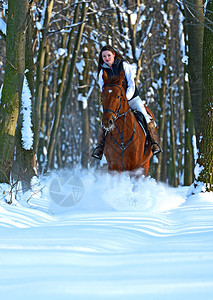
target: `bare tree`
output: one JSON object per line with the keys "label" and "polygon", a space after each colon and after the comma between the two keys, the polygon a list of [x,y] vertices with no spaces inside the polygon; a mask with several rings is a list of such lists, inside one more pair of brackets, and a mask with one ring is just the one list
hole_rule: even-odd
{"label": "bare tree", "polygon": [[[62,99],[58,97],[58,101],[56,103],[56,114],[53,126],[51,133],[49,145],[48,147],[47,168],[49,168],[52,160],[53,158],[53,154],[55,143],[56,138],[61,117],[63,114],[67,103],[69,98],[72,85],[73,75],[74,75],[76,59],[80,48],[81,36],[82,38],[83,31],[85,24],[86,15],[88,8],[86,3],[85,1],[82,5],[81,16],[80,27],[79,25],[78,32],[76,38],[71,61],[68,78],[67,79],[67,84]],[[68,48],[68,52],[69,54],[69,50]]]}

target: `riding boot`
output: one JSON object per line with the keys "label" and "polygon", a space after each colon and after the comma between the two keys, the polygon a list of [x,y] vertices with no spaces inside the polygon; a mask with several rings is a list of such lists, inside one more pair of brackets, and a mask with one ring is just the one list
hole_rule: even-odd
{"label": "riding boot", "polygon": [[148,134],[151,141],[151,149],[153,153],[153,155],[160,154],[158,153],[162,152],[162,150],[159,144],[159,138],[157,130],[157,126],[156,128],[155,123],[153,119],[152,121],[147,124],[148,130]]}
{"label": "riding boot", "polygon": [[106,131],[102,128],[104,127],[100,126],[98,132],[98,140],[96,148],[94,149],[91,155],[93,157],[97,159],[101,160],[103,155],[105,143],[106,137]]}

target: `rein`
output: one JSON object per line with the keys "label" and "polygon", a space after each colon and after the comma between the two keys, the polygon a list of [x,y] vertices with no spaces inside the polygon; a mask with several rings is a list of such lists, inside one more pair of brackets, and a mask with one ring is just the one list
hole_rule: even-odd
{"label": "rein", "polygon": [[[124,136],[125,120],[126,116],[131,110],[131,108],[130,108],[125,112],[124,112],[121,114],[119,114],[122,104],[122,100],[125,101],[127,100],[124,97],[121,87],[115,84],[107,84],[103,86],[115,86],[119,88],[121,92],[120,103],[119,107],[117,111],[114,111],[110,109],[104,109],[103,112],[109,112],[112,116],[114,123],[119,117],[124,116],[122,130],[122,132],[120,132],[120,131],[116,124],[114,124],[117,131],[119,135],[121,142],[121,144],[118,143],[114,138],[112,134],[112,131],[110,132],[111,136],[112,139],[115,143],[121,150],[121,164],[124,170],[126,170],[123,163],[123,158],[124,152],[126,148],[130,143],[130,142],[134,140],[135,130],[135,121],[134,119],[133,128],[133,132],[131,137],[124,145]],[[114,118],[113,116],[114,113]]]}

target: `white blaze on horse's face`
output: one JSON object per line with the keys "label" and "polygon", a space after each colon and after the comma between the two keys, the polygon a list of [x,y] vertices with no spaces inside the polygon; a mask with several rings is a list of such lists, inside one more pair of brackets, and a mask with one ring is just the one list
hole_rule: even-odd
{"label": "white blaze on horse's face", "polygon": [[107,91],[110,93],[113,91],[111,90]]}

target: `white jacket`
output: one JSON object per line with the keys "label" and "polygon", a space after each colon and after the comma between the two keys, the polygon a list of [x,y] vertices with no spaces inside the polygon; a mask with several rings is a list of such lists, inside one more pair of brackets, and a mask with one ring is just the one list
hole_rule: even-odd
{"label": "white jacket", "polygon": [[[135,88],[134,73],[130,64],[124,61],[123,62],[123,67],[127,81],[128,86],[126,92],[126,96],[128,101],[129,100],[133,97],[135,90]],[[99,74],[98,83],[100,87],[101,93],[103,88],[104,82],[102,77],[103,75],[103,70],[102,68]],[[105,62],[103,65],[104,68],[110,68]]]}

